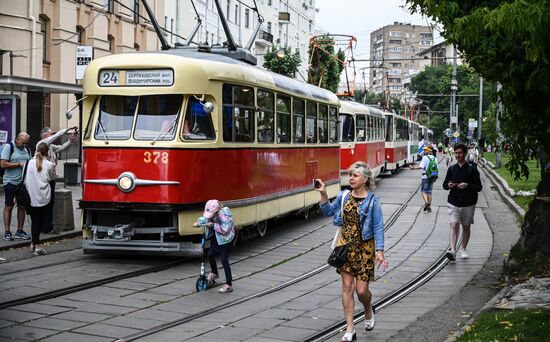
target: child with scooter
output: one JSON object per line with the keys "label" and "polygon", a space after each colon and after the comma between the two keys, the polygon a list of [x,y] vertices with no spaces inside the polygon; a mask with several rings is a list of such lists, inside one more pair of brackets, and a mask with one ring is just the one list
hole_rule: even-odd
{"label": "child with scooter", "polygon": [[[213,199],[207,202],[202,216],[194,224],[195,227],[207,227],[210,234],[213,229],[215,238],[210,238],[210,248],[208,252],[208,257],[211,269],[211,271],[206,277],[206,285],[203,289],[199,289],[200,277],[197,283],[197,290],[200,291],[214,286],[215,280],[219,278],[216,256],[219,255],[222,265],[224,269],[226,284],[217,291],[220,293],[228,293],[233,291],[231,270],[229,262],[229,254],[233,240],[235,236],[235,228],[233,222],[232,213],[228,207],[222,207],[218,200]],[[205,231],[203,235],[203,240],[210,235]],[[201,267],[201,276],[204,277],[203,267]]]}

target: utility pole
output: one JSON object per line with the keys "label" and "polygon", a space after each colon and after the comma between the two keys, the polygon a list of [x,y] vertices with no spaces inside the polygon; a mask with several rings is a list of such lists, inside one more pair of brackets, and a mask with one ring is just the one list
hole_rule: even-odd
{"label": "utility pole", "polygon": [[453,45],[453,65],[451,85],[451,94],[450,117],[450,127],[453,132],[457,130],[458,118],[456,99],[457,87],[457,82],[456,78],[457,70],[456,72],[457,67],[456,62],[456,47],[457,46]]}
{"label": "utility pole", "polygon": [[497,138],[496,145],[496,163],[495,167],[500,169],[501,165],[501,139],[500,122],[500,118],[502,114],[502,105],[501,94],[502,86],[499,81],[498,83],[497,81],[497,96],[498,94],[497,102],[496,125],[496,132]]}
{"label": "utility pole", "polygon": [[482,121],[483,101],[483,77],[480,77],[479,89],[479,106],[478,125],[478,135],[477,133],[478,142],[481,141],[482,135]]}

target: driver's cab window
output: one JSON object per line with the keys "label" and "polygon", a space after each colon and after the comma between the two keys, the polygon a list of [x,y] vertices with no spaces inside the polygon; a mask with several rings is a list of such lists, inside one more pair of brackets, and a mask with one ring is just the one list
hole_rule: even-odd
{"label": "driver's cab window", "polygon": [[211,114],[206,112],[202,103],[196,97],[190,97],[188,101],[183,124],[182,135],[184,140],[215,140],[215,134],[212,121]]}

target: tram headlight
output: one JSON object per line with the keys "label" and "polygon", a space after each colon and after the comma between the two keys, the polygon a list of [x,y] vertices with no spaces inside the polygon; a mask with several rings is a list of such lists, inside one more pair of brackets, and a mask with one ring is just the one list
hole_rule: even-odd
{"label": "tram headlight", "polygon": [[117,185],[120,190],[124,192],[130,192],[134,189],[136,185],[135,182],[136,178],[134,174],[130,172],[123,172],[118,178]]}

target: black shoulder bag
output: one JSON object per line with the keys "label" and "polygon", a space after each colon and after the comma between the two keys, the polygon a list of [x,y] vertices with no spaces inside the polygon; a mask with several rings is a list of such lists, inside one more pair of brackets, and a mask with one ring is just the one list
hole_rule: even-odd
{"label": "black shoulder bag", "polygon": [[27,160],[24,167],[23,171],[22,180],[20,184],[16,187],[15,194],[17,205],[28,209],[31,205],[31,201],[30,196],[25,185],[25,181],[29,160]]}

